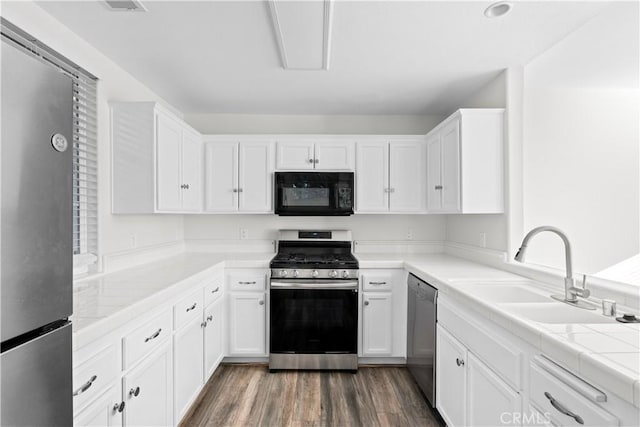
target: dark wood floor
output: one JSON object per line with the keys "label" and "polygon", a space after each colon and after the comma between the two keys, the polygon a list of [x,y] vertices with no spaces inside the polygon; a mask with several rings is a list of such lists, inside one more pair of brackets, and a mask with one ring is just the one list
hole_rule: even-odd
{"label": "dark wood floor", "polygon": [[265,365],[221,365],[206,385],[197,401],[180,426],[367,426],[407,426],[440,427],[441,425],[434,417],[422,395],[406,369],[401,367],[361,367],[356,375],[346,372],[285,371],[270,374]]}

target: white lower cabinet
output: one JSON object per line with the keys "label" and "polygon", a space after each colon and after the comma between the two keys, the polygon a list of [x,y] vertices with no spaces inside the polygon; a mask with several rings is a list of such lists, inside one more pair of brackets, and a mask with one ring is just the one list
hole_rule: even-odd
{"label": "white lower cabinet", "polygon": [[173,382],[171,341],[169,341],[148,357],[123,377],[123,399],[125,403],[124,426],[167,426],[173,424],[173,404],[172,400]]}
{"label": "white lower cabinet", "polygon": [[360,357],[390,357],[401,358],[406,356],[407,286],[407,275],[404,270],[396,269],[362,269],[361,274],[361,342]]}
{"label": "white lower cabinet", "polygon": [[221,361],[224,356],[225,350],[224,331],[225,321],[225,302],[223,298],[220,298],[205,309],[204,351],[204,381],[206,382],[213,373]]}
{"label": "white lower cabinet", "polygon": [[369,356],[391,356],[392,352],[392,333],[393,323],[392,304],[393,300],[390,292],[381,293],[365,292],[363,295],[363,308],[362,312],[363,324],[362,332],[363,340],[362,354]]}
{"label": "white lower cabinet", "polygon": [[203,345],[203,333],[204,323],[199,316],[174,334],[174,411],[176,424],[179,422],[197,396],[203,383],[204,350]]}
{"label": "white lower cabinet", "polygon": [[265,292],[233,292],[229,294],[229,356],[266,356],[266,297]]}
{"label": "white lower cabinet", "polygon": [[126,405],[122,403],[119,385],[112,388],[96,400],[88,407],[75,417],[74,421],[74,425],[78,426],[95,427],[111,427],[122,426],[122,413]]}
{"label": "white lower cabinet", "polygon": [[503,425],[505,419],[510,418],[510,425],[521,425],[521,413],[522,407],[520,394],[504,382],[484,363],[468,351],[466,347],[438,324],[437,335],[438,339],[437,352],[437,360],[438,372],[436,376],[437,402],[437,408],[449,426],[492,426]]}

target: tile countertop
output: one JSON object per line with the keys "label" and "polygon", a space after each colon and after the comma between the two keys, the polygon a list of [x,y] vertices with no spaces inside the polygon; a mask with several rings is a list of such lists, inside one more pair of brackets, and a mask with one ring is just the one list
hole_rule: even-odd
{"label": "tile countertop", "polygon": [[[517,282],[529,286],[537,286],[531,280],[518,275],[445,254],[368,254],[356,254],[361,268],[404,268],[436,287],[442,292],[469,306],[506,328],[558,362],[589,380],[609,389],[626,401],[640,408],[640,324],[605,323],[601,324],[546,324],[530,321],[466,291],[470,285],[477,286],[490,282]],[[149,309],[178,295],[193,283],[225,268],[267,268],[273,253],[187,253],[122,271],[78,281],[74,285],[74,307],[73,324],[75,348],[97,339]]]}

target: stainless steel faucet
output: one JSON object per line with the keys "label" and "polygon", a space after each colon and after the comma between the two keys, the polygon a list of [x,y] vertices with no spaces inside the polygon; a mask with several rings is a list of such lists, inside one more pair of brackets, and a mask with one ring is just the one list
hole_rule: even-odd
{"label": "stainless steel faucet", "polygon": [[587,302],[579,300],[578,297],[585,298],[589,298],[590,292],[586,287],[586,275],[583,275],[583,279],[582,288],[574,287],[571,252],[571,246],[566,234],[556,227],[550,226],[541,226],[533,229],[527,233],[522,242],[521,246],[516,254],[514,259],[519,262],[523,262],[528,242],[534,236],[544,231],[552,232],[558,235],[563,241],[565,249],[565,263],[566,273],[564,281],[565,287],[565,295],[552,295],[551,297],[555,299],[580,308],[594,310],[595,306]]}

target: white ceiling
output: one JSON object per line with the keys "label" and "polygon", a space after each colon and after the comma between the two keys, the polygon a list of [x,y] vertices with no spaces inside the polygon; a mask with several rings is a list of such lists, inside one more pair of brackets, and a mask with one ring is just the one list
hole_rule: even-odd
{"label": "white ceiling", "polygon": [[516,1],[510,14],[496,19],[486,19],[482,13],[491,1],[334,1],[330,66],[328,71],[283,70],[267,1],[142,1],[148,12],[111,12],[102,1],[41,1],[40,6],[184,113],[305,114],[443,114],[455,108],[460,101],[496,76],[501,70],[511,65],[525,64],[606,7],[607,2]]}

